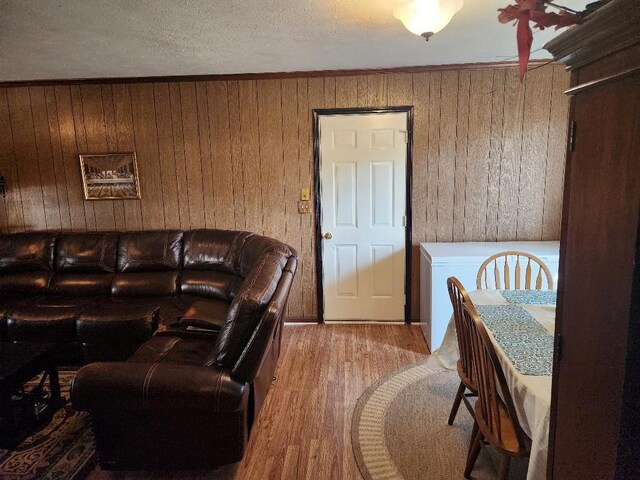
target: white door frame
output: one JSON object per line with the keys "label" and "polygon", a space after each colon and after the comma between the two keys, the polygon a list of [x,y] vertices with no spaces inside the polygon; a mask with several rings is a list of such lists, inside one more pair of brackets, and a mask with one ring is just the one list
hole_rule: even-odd
{"label": "white door frame", "polygon": [[324,323],[324,300],[323,277],[323,246],[321,228],[322,209],[321,198],[320,163],[320,116],[327,115],[352,115],[378,113],[406,113],[408,133],[406,159],[406,217],[405,240],[405,306],[404,311],[405,323],[411,324],[411,289],[412,217],[412,148],[413,126],[413,106],[394,106],[396,107],[373,108],[351,108],[313,109],[313,138],[314,160],[314,182],[315,216],[316,229],[315,234],[316,261],[317,311],[318,323]]}

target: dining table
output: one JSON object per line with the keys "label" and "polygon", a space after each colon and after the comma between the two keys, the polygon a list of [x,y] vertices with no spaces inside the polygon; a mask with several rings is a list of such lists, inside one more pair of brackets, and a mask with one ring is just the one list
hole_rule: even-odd
{"label": "dining table", "polygon": [[[518,419],[523,430],[531,439],[531,450],[527,476],[527,480],[541,480],[546,479],[553,358],[556,299],[556,290],[490,290],[484,289],[469,291],[469,296],[489,334],[505,376],[517,413]],[[430,368],[455,370],[459,354],[453,316],[448,325],[444,339],[439,349],[433,352],[428,362]]]}

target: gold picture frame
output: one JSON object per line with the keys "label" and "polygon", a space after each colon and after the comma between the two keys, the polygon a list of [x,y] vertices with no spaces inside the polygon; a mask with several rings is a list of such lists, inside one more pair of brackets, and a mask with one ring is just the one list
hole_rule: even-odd
{"label": "gold picture frame", "polygon": [[122,153],[88,154],[79,155],[84,196],[85,200],[117,200],[140,199],[141,195],[136,156],[135,152],[126,152]]}

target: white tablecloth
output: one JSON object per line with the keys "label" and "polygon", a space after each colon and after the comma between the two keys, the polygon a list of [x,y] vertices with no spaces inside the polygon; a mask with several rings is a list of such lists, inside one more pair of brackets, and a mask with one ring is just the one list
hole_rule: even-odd
{"label": "white tablecloth", "polygon": [[[551,376],[541,376],[523,375],[517,371],[500,347],[494,342],[517,412],[520,423],[524,431],[532,440],[532,445],[527,480],[546,480],[546,469],[548,449],[550,403],[551,391]],[[459,355],[453,317],[449,323],[441,348],[432,353],[428,363],[433,368],[443,368],[455,370]],[[555,305],[519,305],[527,311],[548,331],[553,335],[555,324]],[[469,292],[470,297],[475,305],[508,305],[509,303],[498,291],[490,290],[477,290]]]}

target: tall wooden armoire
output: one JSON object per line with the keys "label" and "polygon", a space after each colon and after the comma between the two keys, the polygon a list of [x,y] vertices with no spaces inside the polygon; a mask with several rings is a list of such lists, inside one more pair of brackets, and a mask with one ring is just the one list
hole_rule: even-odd
{"label": "tall wooden armoire", "polygon": [[640,0],[613,0],[582,23],[560,35],[545,46],[557,60],[566,64],[571,73],[569,133],[561,240],[556,345],[552,396],[548,478],[558,480],[640,479],[640,125]]}

